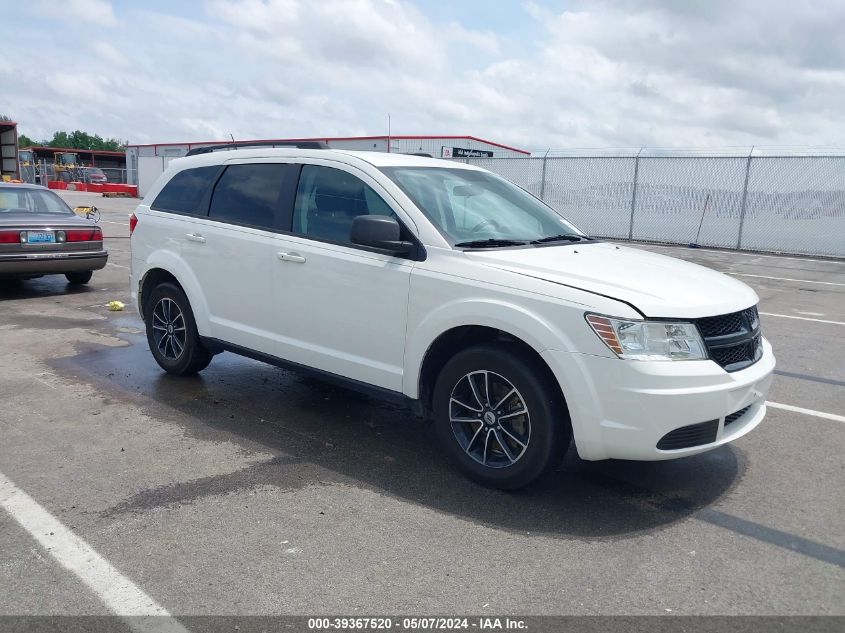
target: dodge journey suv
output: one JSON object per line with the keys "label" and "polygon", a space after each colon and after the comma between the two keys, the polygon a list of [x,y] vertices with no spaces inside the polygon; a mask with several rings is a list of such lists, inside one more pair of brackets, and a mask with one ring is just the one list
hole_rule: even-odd
{"label": "dodge journey suv", "polygon": [[203,370],[217,353],[227,351],[312,374],[406,404],[433,421],[444,452],[469,476],[483,484],[512,489],[528,484],[554,466],[572,441],[582,459],[664,460],[705,452],[745,435],[762,421],[775,362],[771,347],[761,333],[754,290],[734,279],[698,265],[589,237],[535,197],[501,177],[475,166],[417,156],[333,150],[302,145],[280,148],[219,146],[172,162],[131,217],[131,291],[143,319],[152,356],[165,371],[182,376]]}

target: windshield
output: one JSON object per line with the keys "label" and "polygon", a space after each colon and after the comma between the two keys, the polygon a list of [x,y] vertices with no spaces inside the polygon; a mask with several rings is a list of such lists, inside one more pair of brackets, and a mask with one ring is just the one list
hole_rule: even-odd
{"label": "windshield", "polygon": [[73,211],[57,195],[50,191],[39,189],[2,187],[0,191],[0,214],[14,212],[18,213],[23,212],[68,215],[73,215]]}
{"label": "windshield", "polygon": [[585,236],[555,211],[530,194],[508,181],[488,172],[463,169],[432,167],[388,167],[381,170],[403,190],[453,246],[469,242],[488,241],[494,246],[513,241],[527,243],[558,236]]}

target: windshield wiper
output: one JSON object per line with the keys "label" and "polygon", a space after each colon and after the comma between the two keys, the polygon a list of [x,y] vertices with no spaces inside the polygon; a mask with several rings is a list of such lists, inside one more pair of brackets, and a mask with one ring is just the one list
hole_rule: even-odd
{"label": "windshield wiper", "polygon": [[506,239],[489,238],[491,239],[478,240],[461,242],[455,244],[456,247],[481,248],[494,247],[519,246],[526,245],[527,241],[522,241]]}
{"label": "windshield wiper", "polygon": [[538,244],[562,241],[579,242],[583,240],[589,240],[590,237],[572,234],[561,234],[537,239],[530,242],[532,244]]}

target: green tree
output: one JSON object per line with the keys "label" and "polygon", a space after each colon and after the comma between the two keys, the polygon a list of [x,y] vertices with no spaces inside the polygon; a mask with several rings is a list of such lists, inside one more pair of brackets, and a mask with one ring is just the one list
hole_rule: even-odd
{"label": "green tree", "polygon": [[124,148],[124,143],[117,139],[108,138],[104,139],[100,136],[96,134],[92,135],[79,129],[71,132],[59,131],[55,132],[52,138],[44,143],[50,146],[80,149],[116,151],[122,151]]}
{"label": "green tree", "polygon": [[[71,132],[63,131],[56,131],[51,138],[42,140],[34,139],[20,132],[17,140],[20,147],[36,146],[40,145],[66,148],[111,151],[123,151],[128,142],[113,138],[104,138],[97,134],[92,134],[79,130],[75,130]],[[0,114],[0,121],[11,121],[11,118],[6,115]]]}

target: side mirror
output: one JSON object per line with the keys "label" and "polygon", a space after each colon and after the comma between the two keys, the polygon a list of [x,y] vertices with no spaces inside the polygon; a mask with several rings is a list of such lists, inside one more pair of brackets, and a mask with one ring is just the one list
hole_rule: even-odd
{"label": "side mirror", "polygon": [[354,218],[352,223],[350,235],[352,243],[388,251],[394,254],[406,254],[415,248],[412,242],[400,241],[400,225],[394,218],[380,215],[362,215]]}

